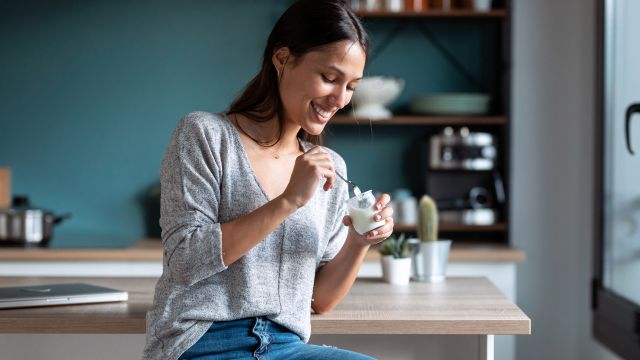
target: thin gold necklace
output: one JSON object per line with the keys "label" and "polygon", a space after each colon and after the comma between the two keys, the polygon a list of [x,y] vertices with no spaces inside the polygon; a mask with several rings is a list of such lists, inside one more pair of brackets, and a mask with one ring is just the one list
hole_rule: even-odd
{"label": "thin gold necklace", "polygon": [[243,129],[238,120],[238,118],[236,114],[234,114],[234,119],[238,129],[246,136],[248,137],[262,149],[267,149],[271,152],[271,156],[275,159],[279,159],[281,157],[280,156],[276,150],[275,152],[272,148],[277,145],[279,151],[280,147],[280,143],[279,139],[275,144],[269,146],[265,146],[251,136]]}
{"label": "thin gold necklace", "polygon": [[[278,143],[273,145],[269,147],[267,147],[271,153],[272,157],[275,159],[279,159],[283,155],[288,155],[293,154],[293,152],[289,152],[284,154],[281,153],[281,146],[282,142],[278,140]],[[296,150],[297,151],[299,151],[300,149],[300,145],[297,138],[296,138],[296,142],[298,142],[298,146]],[[277,149],[273,150],[273,147],[277,147]],[[297,153],[296,151],[296,155],[297,155]]]}
{"label": "thin gold necklace", "polygon": [[268,147],[268,148],[271,153],[273,158],[275,159],[279,159],[280,158],[280,154],[279,156],[278,152],[280,149],[280,142],[278,142],[278,151],[273,150],[272,147]]}

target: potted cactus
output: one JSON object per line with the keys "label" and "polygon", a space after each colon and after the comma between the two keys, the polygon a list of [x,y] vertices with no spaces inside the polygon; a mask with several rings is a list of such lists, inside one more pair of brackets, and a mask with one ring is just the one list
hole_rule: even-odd
{"label": "potted cactus", "polygon": [[386,282],[396,285],[404,285],[408,284],[411,276],[411,253],[408,240],[403,233],[399,236],[393,235],[383,242],[379,250],[382,256],[381,259],[383,273],[383,277]]}
{"label": "potted cactus", "polygon": [[430,196],[425,195],[420,199],[419,206],[419,210],[418,233],[419,239],[411,241],[414,246],[413,256],[414,264],[413,272],[416,279],[425,282],[437,282],[445,279],[449,253],[451,244],[451,240],[446,240],[438,239],[438,211],[435,203]]}

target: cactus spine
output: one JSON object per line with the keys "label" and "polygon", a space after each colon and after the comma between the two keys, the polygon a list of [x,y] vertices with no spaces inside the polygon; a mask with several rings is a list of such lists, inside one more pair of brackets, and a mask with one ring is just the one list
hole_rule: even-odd
{"label": "cactus spine", "polygon": [[423,195],[419,204],[419,234],[420,240],[424,242],[431,241],[437,241],[438,237],[438,214],[436,205],[432,198],[427,195]]}

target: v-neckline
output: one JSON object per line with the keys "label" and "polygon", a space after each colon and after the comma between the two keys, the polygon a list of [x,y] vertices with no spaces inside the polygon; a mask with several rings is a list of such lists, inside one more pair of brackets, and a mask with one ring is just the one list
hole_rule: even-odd
{"label": "v-neckline", "polygon": [[[235,141],[240,153],[240,155],[247,164],[252,177],[253,177],[255,183],[264,197],[267,202],[271,201],[271,200],[265,189],[262,184],[258,178],[244,146],[241,141],[239,131],[230,119],[228,115],[225,112],[224,117],[225,120],[232,129],[234,140]],[[302,139],[297,138],[299,145],[302,149],[304,153],[308,150],[306,143],[301,140]]]}

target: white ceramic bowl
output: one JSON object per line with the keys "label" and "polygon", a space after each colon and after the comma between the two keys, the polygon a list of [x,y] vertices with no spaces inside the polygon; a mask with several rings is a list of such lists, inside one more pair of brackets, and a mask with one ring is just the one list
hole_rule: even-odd
{"label": "white ceramic bowl", "polygon": [[389,118],[392,116],[391,111],[385,107],[392,103],[400,94],[404,86],[404,80],[399,78],[386,77],[380,76],[366,77],[362,79],[354,92],[352,99],[353,111],[354,116],[373,120]]}

